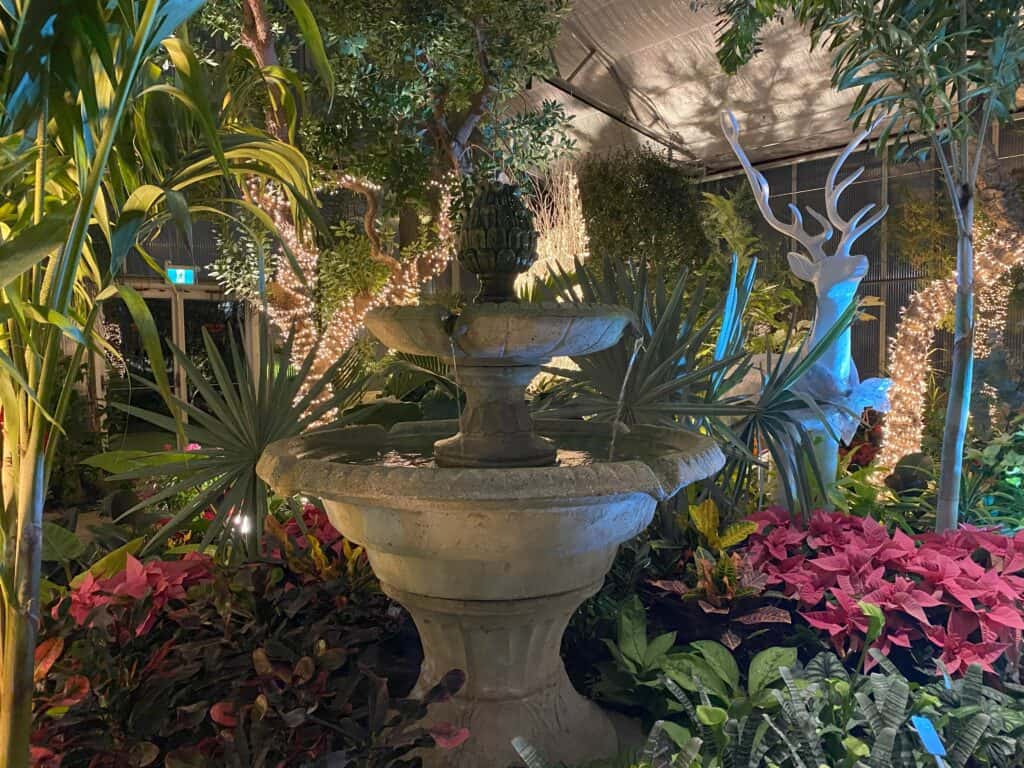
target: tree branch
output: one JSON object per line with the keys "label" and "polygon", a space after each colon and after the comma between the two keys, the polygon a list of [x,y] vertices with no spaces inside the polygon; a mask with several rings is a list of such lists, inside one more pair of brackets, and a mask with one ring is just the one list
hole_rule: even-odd
{"label": "tree branch", "polygon": [[400,263],[387,250],[384,246],[378,230],[376,220],[379,207],[379,202],[375,189],[368,182],[349,176],[344,176],[339,179],[339,184],[344,188],[362,195],[366,204],[366,209],[363,216],[363,227],[371,245],[371,257],[374,261],[386,264],[394,274],[400,267]]}
{"label": "tree branch", "polygon": [[979,173],[981,161],[985,148],[986,136],[992,115],[994,95],[990,94],[986,100],[982,119],[979,128],[979,139],[974,159],[972,163],[967,181],[972,187],[976,185]]}
{"label": "tree branch", "polygon": [[958,232],[963,233],[967,228],[960,204],[961,194],[948,159],[946,158],[942,144],[933,131],[929,136],[934,150],[939,160],[956,219]]}
{"label": "tree branch", "polygon": [[468,144],[473,132],[490,107],[490,100],[497,90],[487,57],[486,42],[481,24],[477,21],[473,23],[474,31],[474,41],[477,60],[483,79],[483,84],[479,92],[474,95],[468,112],[452,141],[452,153],[457,168],[461,171],[466,171],[466,163],[465,154],[468,149]]}
{"label": "tree branch", "polygon": [[[261,70],[269,66],[277,66],[279,62],[276,50],[274,33],[266,12],[264,0],[242,0],[242,16],[241,41],[252,53],[257,64]],[[266,122],[269,133],[283,141],[288,141],[288,126],[286,118],[271,98],[266,115]]]}

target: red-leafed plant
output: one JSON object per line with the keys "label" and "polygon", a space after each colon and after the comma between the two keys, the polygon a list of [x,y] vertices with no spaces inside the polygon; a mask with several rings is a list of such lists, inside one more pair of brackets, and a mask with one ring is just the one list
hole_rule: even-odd
{"label": "red-leafed plant", "polygon": [[802,617],[812,626],[827,633],[837,652],[846,658],[862,652],[870,621],[859,603],[878,605],[886,622],[873,646],[887,655],[895,648],[920,650],[923,642],[952,674],[962,673],[974,662],[989,672],[1001,657],[1016,664],[1024,628],[1024,533],[1010,538],[989,530],[973,528],[911,537],[898,530],[892,534],[872,519],[818,511],[804,528],[785,510],[772,508],[754,515],[760,531],[749,540],[749,557],[784,593],[799,602]]}
{"label": "red-leafed plant", "polygon": [[[403,621],[370,580],[365,555],[341,537],[318,508],[307,504],[300,523],[268,524],[276,539],[266,560],[228,567],[196,553],[179,560],[139,560],[127,554],[120,569],[103,568],[74,585],[46,617],[35,657],[32,756],[38,768],[129,768],[133,766],[186,765],[198,768],[249,768],[256,765],[302,765],[351,759],[370,768],[411,765],[411,751],[425,747],[455,748],[470,735],[465,729],[440,722],[428,729],[421,723],[429,704],[446,699],[461,687],[464,675],[454,670],[422,699],[397,699],[384,673],[401,675],[392,653]],[[402,691],[411,685],[414,670],[408,669],[406,684],[396,684]]]}

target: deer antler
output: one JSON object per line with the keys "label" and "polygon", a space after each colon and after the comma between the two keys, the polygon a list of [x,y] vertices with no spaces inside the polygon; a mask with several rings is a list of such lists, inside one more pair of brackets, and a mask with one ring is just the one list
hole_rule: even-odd
{"label": "deer antler", "polygon": [[727,110],[721,113],[721,125],[725,137],[744,170],[753,190],[756,202],[764,218],[773,229],[794,239],[806,248],[812,260],[817,261],[824,258],[823,244],[830,239],[834,231],[833,226],[827,218],[809,206],[807,210],[823,227],[821,233],[811,234],[805,229],[802,214],[793,203],[787,204],[793,218],[790,223],[782,222],[772,211],[769,201],[769,185],[763,174],[753,167],[739,141],[740,127],[732,112]]}
{"label": "deer antler", "polygon": [[861,235],[879,222],[887,213],[888,205],[881,207],[865,220],[864,218],[877,206],[873,203],[868,204],[855,213],[849,220],[845,220],[840,216],[837,205],[839,198],[865,171],[863,166],[850,174],[837,184],[836,179],[841,168],[849,157],[879,124],[880,118],[863,130],[856,134],[832,165],[828,174],[825,187],[826,207],[828,217],[841,233],[841,238],[836,247],[836,255],[848,255],[853,244]]}

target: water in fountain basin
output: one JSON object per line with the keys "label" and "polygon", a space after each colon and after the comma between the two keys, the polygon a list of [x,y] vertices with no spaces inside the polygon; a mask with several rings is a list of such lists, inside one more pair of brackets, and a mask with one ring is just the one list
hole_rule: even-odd
{"label": "water in fountain basin", "polygon": [[[355,455],[351,453],[336,454],[330,457],[332,461],[348,464],[388,467],[417,467],[436,468],[431,445],[419,450],[405,447],[382,450],[370,455]],[[589,451],[581,449],[560,448],[557,452],[557,466],[574,467],[587,465],[602,460]]]}
{"label": "water in fountain basin", "polygon": [[[433,453],[433,442],[439,435],[425,436],[390,436],[384,444],[373,447],[361,445],[350,445],[322,446],[308,456],[340,463],[358,465],[390,467],[436,468]],[[611,436],[607,435],[559,435],[555,465],[568,468],[612,461],[621,461],[653,455],[664,447],[632,438],[628,435],[619,434],[614,459],[609,452]]]}

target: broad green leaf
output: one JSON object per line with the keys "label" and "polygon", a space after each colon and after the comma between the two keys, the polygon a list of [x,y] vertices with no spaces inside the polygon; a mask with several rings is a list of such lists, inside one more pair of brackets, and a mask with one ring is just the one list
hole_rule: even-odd
{"label": "broad green leaf", "polygon": [[858,605],[864,615],[868,620],[868,628],[865,645],[869,646],[880,637],[885,625],[885,617],[881,608],[877,605],[864,601],[858,601]]}
{"label": "broad green leaf", "polygon": [[635,595],[621,607],[618,619],[618,647],[625,656],[639,665],[643,665],[647,649],[646,624],[646,616],[644,608],[638,596]]}
{"label": "broad green leaf", "polygon": [[792,668],[797,662],[797,652],[796,648],[778,647],[771,647],[757,654],[751,661],[748,672],[748,693],[751,698],[755,697],[780,678],[780,668]]}
{"label": "broad green leaf", "polygon": [[111,251],[110,268],[111,274],[116,276],[120,271],[129,250],[135,245],[139,231],[149,212],[164,196],[164,190],[158,186],[146,184],[139,187],[132,192],[122,209],[111,237]]}
{"label": "broad green leaf", "polygon": [[855,759],[864,758],[870,756],[870,747],[863,741],[851,735],[843,738],[842,743],[845,750],[848,756]]}
{"label": "broad green leaf", "polygon": [[121,572],[126,566],[128,556],[138,554],[146,540],[143,536],[130,541],[118,548],[110,552],[96,562],[85,571],[77,575],[70,583],[71,588],[78,587],[84,580],[87,574],[91,574],[96,579],[108,578]]}
{"label": "broad green leaf", "polygon": [[0,287],[5,287],[20,275],[56,251],[67,240],[71,221],[74,215],[75,205],[70,203],[60,208],[46,213],[40,222],[25,228],[12,238],[0,244]]}
{"label": "broad green leaf", "polygon": [[663,732],[669,736],[678,747],[684,747],[692,740],[692,734],[688,729],[673,722],[664,720],[657,722]]}
{"label": "broad green leaf", "polygon": [[658,666],[658,663],[673,646],[675,644],[676,632],[670,632],[658,636],[653,639],[649,643],[644,656],[643,665],[647,670]]}
{"label": "broad green leaf", "polygon": [[728,712],[720,707],[704,705],[703,704],[696,707],[698,719],[701,724],[714,728],[722,726],[728,719]]}
{"label": "broad green leaf", "polygon": [[668,677],[685,689],[693,691],[704,691],[725,701],[731,700],[736,693],[713,667],[698,653],[672,654],[667,659],[664,667]]}
{"label": "broad green leaf", "polygon": [[708,498],[700,504],[690,508],[690,517],[697,531],[703,535],[711,548],[719,550],[719,511],[714,499]]}
{"label": "broad green leaf", "polygon": [[723,682],[733,691],[739,690],[739,682],[740,674],[738,666],[732,654],[725,646],[710,640],[700,640],[690,644],[705,660],[719,678]]}
{"label": "broad green leaf", "polygon": [[169,451],[154,452],[139,450],[122,450],[105,452],[83,459],[80,463],[89,466],[96,467],[112,474],[119,474],[145,468],[159,467],[163,465],[189,461],[198,458],[196,453]]}
{"label": "broad green leaf", "polygon": [[73,532],[59,525],[44,520],[42,524],[42,559],[47,562],[69,563],[75,560],[85,552],[86,546]]}
{"label": "broad green leaf", "polygon": [[749,537],[757,532],[758,527],[757,524],[751,521],[739,521],[728,526],[722,533],[719,539],[719,545],[723,550],[737,545],[743,542]]}

